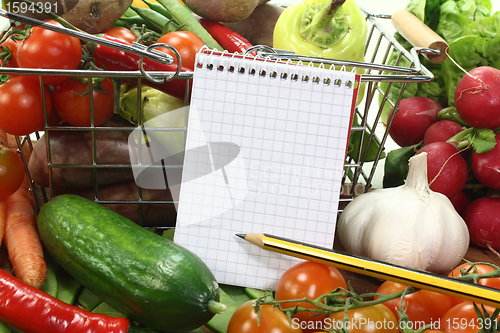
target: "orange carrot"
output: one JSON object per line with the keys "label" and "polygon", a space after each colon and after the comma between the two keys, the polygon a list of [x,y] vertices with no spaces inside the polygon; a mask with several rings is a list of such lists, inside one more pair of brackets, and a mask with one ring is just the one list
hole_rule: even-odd
{"label": "orange carrot", "polygon": [[4,241],[13,267],[14,275],[24,282],[38,288],[42,286],[46,276],[46,264],[43,255],[43,251],[36,224],[36,215],[31,203],[32,199],[27,176],[23,184],[16,192],[6,199],[6,205],[5,214],[6,218],[5,227]]}
{"label": "orange carrot", "polygon": [[[43,248],[39,236],[36,223],[36,208],[27,175],[25,177],[23,183],[19,189],[5,200],[5,227],[4,240],[13,269],[15,276],[24,282],[38,288],[42,286],[46,276],[46,263],[43,256]],[[17,143],[14,136],[8,138],[8,146],[12,149],[18,149]],[[22,148],[27,162],[32,152],[25,144]]]}
{"label": "orange carrot", "polygon": [[5,219],[6,221],[5,210],[6,204],[5,200],[0,200],[0,245],[2,244],[5,228]]}
{"label": "orange carrot", "polygon": [[[18,146],[17,141],[15,136],[10,134],[6,134],[7,136],[8,147],[17,151],[22,151],[22,153],[24,157],[26,165],[27,165],[31,156],[32,150],[30,146],[28,145],[27,141],[24,142],[21,148]],[[37,207],[35,201],[34,195],[30,195],[30,196],[29,200],[32,205],[34,210],[37,211]],[[28,185],[28,189],[30,189],[30,193],[32,193],[30,188]]]}
{"label": "orange carrot", "polygon": [[[6,220],[5,213],[5,207],[6,203],[5,200],[0,200],[0,245],[2,244],[5,228],[5,218]],[[8,144],[7,135],[5,131],[1,130],[0,131],[0,148],[5,148]]]}

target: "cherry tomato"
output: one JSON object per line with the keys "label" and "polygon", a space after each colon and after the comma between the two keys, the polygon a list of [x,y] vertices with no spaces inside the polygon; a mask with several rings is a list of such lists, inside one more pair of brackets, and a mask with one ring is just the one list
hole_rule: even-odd
{"label": "cherry tomato", "polygon": [[327,325],[331,325],[330,327],[326,326],[326,329],[337,329],[347,328],[350,333],[399,333],[399,324],[394,314],[383,304],[379,304],[377,305],[371,306],[350,310],[348,312],[348,321],[345,323],[343,322],[344,312],[338,312],[329,316],[329,321],[325,321]]}
{"label": "cherry tomato", "polygon": [[254,310],[253,301],[247,301],[236,310],[232,316],[228,324],[227,333],[300,333],[303,331],[298,326],[290,322],[287,315],[272,305],[262,305],[260,311],[260,325],[258,322],[257,314]]}
{"label": "cherry tomato", "polygon": [[[493,278],[486,278],[478,280],[478,285],[486,286],[491,288],[500,289],[500,277]],[[466,271],[471,267],[467,262],[458,266],[451,271],[447,276],[452,277],[461,276],[461,269],[464,269]],[[486,273],[494,271],[494,268],[490,266],[481,264],[477,264],[469,273],[474,273],[474,269],[480,274]],[[457,303],[465,302],[465,300],[458,298],[452,297],[452,301],[454,305],[459,304]]]}
{"label": "cherry tomato", "polygon": [[[10,134],[19,136],[31,134],[42,126],[45,120],[44,116],[42,96],[39,83],[26,76],[15,76],[0,86],[0,128]],[[52,104],[48,90],[44,86],[45,105],[47,112],[47,116],[50,116]]]}
{"label": "cherry tomato", "polygon": [[[53,101],[55,110],[63,120],[72,125],[86,127],[91,126],[91,109],[90,96],[87,84],[77,80],[68,80],[55,86],[53,94]],[[99,91],[97,85],[93,90],[93,105],[94,125],[97,126],[101,125],[108,121],[114,114],[114,93],[113,84],[110,79],[106,79],[99,85],[103,91]]]}
{"label": "cherry tomato", "polygon": [[[446,333],[470,333],[483,332],[482,328],[488,333],[491,329],[492,325],[498,324],[500,317],[494,318],[490,317],[496,309],[490,306],[484,306],[489,315],[490,319],[480,319],[475,312],[473,302],[466,301],[456,305],[444,314],[440,320],[440,324]],[[484,315],[482,307],[478,304],[481,313]]]}
{"label": "cherry tomato", "polygon": [[[72,70],[77,69],[80,63],[82,55],[82,49],[80,41],[77,38],[36,26],[32,28],[31,34],[20,45],[17,52],[17,59],[19,67],[24,68],[59,69]],[[62,82],[68,78],[58,77],[44,76],[44,84],[56,84]],[[54,21],[49,21],[49,23],[58,24]],[[31,77],[38,80],[36,75]]]}
{"label": "cherry tomato", "polygon": [[[52,111],[47,119],[47,125],[50,126],[56,126],[60,124],[63,120],[62,119],[58,114],[58,113],[53,110]],[[44,131],[44,127],[41,127],[40,130]]]}
{"label": "cherry tomato", "polygon": [[[16,33],[11,35],[5,40],[0,44],[0,54],[5,50],[1,50],[1,48],[8,48],[10,52],[10,56],[6,65],[3,59],[0,60],[0,65],[7,67],[16,68],[18,67],[17,58],[17,51],[19,47],[23,40],[19,40],[16,38],[23,38]],[[26,30],[24,24],[16,26],[9,30],[9,32],[14,32],[15,30],[22,31]]]}
{"label": "cherry tomato", "polygon": [[104,34],[120,38],[130,43],[137,41],[137,37],[131,30],[124,27],[113,27],[104,31]]}
{"label": "cherry tomato", "polygon": [[0,200],[5,199],[14,193],[21,185],[25,177],[24,166],[21,156],[13,150],[8,148],[2,147],[0,151]]}
{"label": "cherry tomato", "polygon": [[[176,49],[180,54],[183,67],[193,70],[194,68],[196,55],[199,51],[205,44],[202,39],[195,34],[188,31],[174,31],[164,35],[158,39],[157,43],[164,43],[170,45]],[[173,52],[167,49],[168,48],[158,47],[157,49],[173,56],[174,56],[175,62],[177,64],[177,60]]]}
{"label": "cherry tomato", "polygon": [[[49,126],[56,126],[60,124],[63,120],[62,119],[57,113],[54,109],[54,103],[52,103],[52,109],[50,113],[47,118],[47,123],[45,123]],[[49,93],[51,100],[53,100],[53,97],[54,85],[45,85]],[[45,129],[44,123],[42,126],[37,129],[37,131],[44,131]]]}
{"label": "cherry tomato", "polygon": [[[279,280],[276,288],[275,299],[280,301],[298,299],[306,297],[313,300],[323,295],[331,292],[340,287],[347,289],[347,283],[339,270],[334,267],[307,261],[305,261],[295,265],[286,271]],[[292,317],[302,323],[305,322],[302,327],[317,326],[316,322],[323,322],[329,315],[318,315],[314,312],[302,311]],[[291,301],[291,303],[281,303],[282,309],[295,307],[299,304]],[[300,302],[299,306],[305,308],[316,308],[309,303]],[[303,332],[311,332],[315,330],[304,329]],[[308,325],[313,321],[313,325]]]}
{"label": "cherry tomato", "polygon": [[[434,292],[425,290],[420,290],[404,297],[403,306],[410,321],[415,325],[422,326],[422,323],[431,324],[437,320],[453,306],[452,297]],[[384,294],[390,294],[404,290],[407,286],[397,283],[389,281],[386,281],[378,288],[377,293]],[[400,297],[383,303],[397,316],[396,309],[399,309],[400,305]],[[420,327],[415,327],[415,329],[422,328]]]}
{"label": "cherry tomato", "polygon": [[[18,67],[17,58],[17,52],[18,48],[22,41],[18,41],[12,38],[8,38],[0,44],[1,49],[2,48],[8,48],[11,54],[8,60],[7,64],[6,65],[4,60],[0,60],[0,65],[2,66],[16,68]],[[0,50],[1,54],[2,50]]]}

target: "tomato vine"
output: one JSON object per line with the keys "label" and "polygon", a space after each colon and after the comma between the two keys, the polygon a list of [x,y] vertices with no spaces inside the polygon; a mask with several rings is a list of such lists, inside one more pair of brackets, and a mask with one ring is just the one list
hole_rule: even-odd
{"label": "tomato vine", "polygon": [[[417,328],[413,328],[406,313],[407,307],[405,309],[403,301],[406,297],[421,290],[414,287],[408,286],[404,289],[390,294],[372,293],[357,294],[349,284],[348,288],[338,288],[329,293],[322,295],[315,299],[310,299],[306,297],[302,298],[282,300],[276,300],[268,295],[262,297],[254,300],[253,305],[258,317],[259,315],[259,309],[265,305],[272,305],[287,315],[290,321],[295,314],[302,312],[309,312],[315,314],[331,315],[340,312],[345,312],[344,320],[347,320],[347,315],[348,311],[382,304],[395,299],[400,298],[399,305],[397,311],[400,330],[403,333],[421,333],[430,329],[438,329],[431,324],[427,324]],[[500,268],[493,264],[485,262],[472,262],[465,260],[471,266],[467,268],[459,268],[461,276],[450,276],[450,278],[470,283],[477,284],[480,280],[500,277]],[[499,333],[500,325],[496,319],[500,316],[500,309],[493,309],[492,307],[470,302],[467,302],[474,311],[478,321],[483,322],[487,321],[493,323],[487,328],[482,328],[481,333]],[[479,265],[485,265],[490,267],[494,270],[487,272],[475,268]],[[295,303],[300,305],[293,307],[286,307],[286,303]],[[347,332],[344,330],[332,329],[326,332]],[[312,307],[298,306],[305,303],[312,305]]]}

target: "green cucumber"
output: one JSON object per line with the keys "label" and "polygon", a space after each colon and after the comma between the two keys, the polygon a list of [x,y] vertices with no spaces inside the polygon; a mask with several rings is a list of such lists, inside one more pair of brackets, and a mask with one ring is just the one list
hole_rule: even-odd
{"label": "green cucumber", "polygon": [[222,303],[226,304],[227,308],[225,312],[221,314],[216,315],[207,323],[205,325],[211,332],[218,333],[226,333],[227,331],[228,325],[231,318],[234,313],[239,307],[242,303],[236,301],[229,295],[225,291],[223,286],[220,290],[220,298]]}
{"label": "green cucumber", "polygon": [[65,194],[57,196],[42,207],[38,217],[38,226],[41,239],[46,248],[56,261],[85,287],[117,311],[134,321],[155,330],[173,332],[184,332],[200,327],[209,321],[215,314],[225,310],[225,305],[219,303],[219,287],[210,269],[193,253],[169,240],[142,227],[122,216],[92,201],[76,195]]}

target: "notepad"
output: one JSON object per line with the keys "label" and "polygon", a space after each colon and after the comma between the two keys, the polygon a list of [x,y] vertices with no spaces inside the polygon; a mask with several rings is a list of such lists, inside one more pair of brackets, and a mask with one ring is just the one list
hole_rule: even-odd
{"label": "notepad", "polygon": [[174,241],[197,254],[212,271],[219,283],[266,289],[274,289],[279,278],[288,268],[297,263],[297,259],[263,250],[238,239],[236,233],[264,232],[325,247],[333,247],[336,220],[347,145],[357,92],[359,77],[351,70],[339,70],[311,64],[295,63],[209,51],[197,54],[187,129],[186,144],[177,214],[176,228]]}

